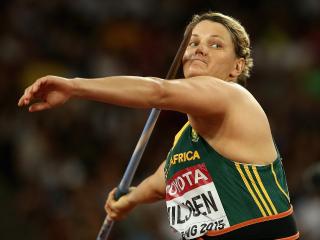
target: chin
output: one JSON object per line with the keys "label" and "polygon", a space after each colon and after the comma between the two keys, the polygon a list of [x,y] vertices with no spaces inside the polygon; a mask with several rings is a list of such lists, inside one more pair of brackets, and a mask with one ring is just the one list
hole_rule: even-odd
{"label": "chin", "polygon": [[207,75],[205,74],[207,73],[200,68],[190,67],[186,69],[184,69],[184,76],[187,78],[193,77]]}
{"label": "chin", "polygon": [[195,63],[193,64],[185,64],[183,68],[183,70],[185,78],[189,78],[199,76],[203,76],[208,75],[207,68],[206,68],[203,66]]}

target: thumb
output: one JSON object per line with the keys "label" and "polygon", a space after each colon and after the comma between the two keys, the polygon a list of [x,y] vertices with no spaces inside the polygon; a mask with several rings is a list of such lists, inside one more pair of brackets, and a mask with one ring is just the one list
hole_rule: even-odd
{"label": "thumb", "polygon": [[30,112],[33,112],[45,110],[51,108],[50,104],[49,104],[46,102],[41,102],[39,103],[35,103],[30,106],[29,109]]}

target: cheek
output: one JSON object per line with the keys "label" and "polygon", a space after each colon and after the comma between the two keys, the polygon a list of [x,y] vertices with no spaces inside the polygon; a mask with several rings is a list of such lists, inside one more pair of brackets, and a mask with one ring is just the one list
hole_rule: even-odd
{"label": "cheek", "polygon": [[211,58],[210,64],[210,68],[213,69],[218,69],[226,71],[228,71],[232,68],[234,60],[232,56],[227,55],[223,54]]}
{"label": "cheek", "polygon": [[222,79],[227,79],[229,76],[231,67],[230,66],[228,63],[221,61],[222,62],[218,61],[220,62],[216,62],[210,65],[208,71],[209,75]]}
{"label": "cheek", "polygon": [[186,70],[188,69],[190,65],[190,61],[187,61],[190,59],[191,55],[190,51],[186,50],[183,56],[181,64],[182,64],[182,68],[185,75],[186,74]]}
{"label": "cheek", "polygon": [[188,77],[188,69],[190,64],[187,62],[183,62],[182,65],[183,63],[182,67],[183,71],[185,77]]}
{"label": "cheek", "polygon": [[183,56],[182,60],[182,64],[184,64],[189,58],[190,60],[191,54],[191,53],[187,48]]}

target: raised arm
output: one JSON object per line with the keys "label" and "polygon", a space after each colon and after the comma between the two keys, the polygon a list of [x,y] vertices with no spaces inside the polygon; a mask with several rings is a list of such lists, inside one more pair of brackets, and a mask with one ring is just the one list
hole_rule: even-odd
{"label": "raised arm", "polygon": [[109,218],[113,220],[118,220],[122,219],[135,207],[140,204],[156,202],[165,198],[165,184],[164,167],[165,161],[159,167],[155,173],[147,178],[136,187],[130,188],[130,192],[126,195],[122,196],[118,201],[114,200],[115,189],[109,193],[109,195],[105,205],[105,209]]}
{"label": "raised arm", "polygon": [[[21,106],[31,105],[29,109],[31,112],[45,110],[62,104],[72,97],[75,97],[99,101],[122,106],[138,108],[155,108],[171,110],[187,113],[191,115],[198,116],[224,112],[230,103],[230,95],[239,91],[240,87],[236,84],[223,81],[219,79],[207,76],[200,76],[191,78],[166,81],[158,78],[129,76],[117,76],[93,79],[80,79],[82,78],[69,79],[53,76],[48,76],[39,79],[27,89],[19,101],[18,105]],[[36,103],[31,104],[32,101],[36,101]]]}

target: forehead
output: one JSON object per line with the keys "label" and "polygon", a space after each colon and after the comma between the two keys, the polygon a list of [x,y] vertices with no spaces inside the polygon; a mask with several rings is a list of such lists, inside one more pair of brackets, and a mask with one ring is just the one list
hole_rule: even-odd
{"label": "forehead", "polygon": [[192,33],[192,34],[202,36],[204,37],[213,35],[217,35],[224,39],[224,40],[229,41],[231,42],[232,40],[230,33],[227,28],[223,25],[219,23],[208,20],[204,20],[200,22],[193,28]]}

